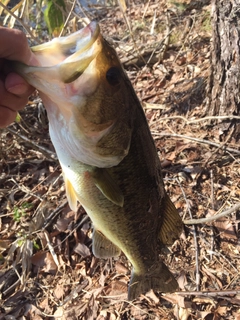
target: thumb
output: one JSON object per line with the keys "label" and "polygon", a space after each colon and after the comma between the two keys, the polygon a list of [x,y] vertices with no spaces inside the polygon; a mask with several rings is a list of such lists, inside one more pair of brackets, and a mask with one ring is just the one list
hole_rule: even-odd
{"label": "thumb", "polygon": [[34,88],[27,83],[21,76],[13,72],[11,72],[6,76],[5,83],[5,87],[7,91],[21,97],[22,96],[30,95],[34,90]]}

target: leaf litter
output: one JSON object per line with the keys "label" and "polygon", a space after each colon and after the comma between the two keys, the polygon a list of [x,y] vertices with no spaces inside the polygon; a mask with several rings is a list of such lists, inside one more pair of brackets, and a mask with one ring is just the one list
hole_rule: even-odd
{"label": "leaf litter", "polygon": [[[34,94],[25,110],[20,112],[21,120],[1,131],[0,190],[0,319],[170,319],[190,320],[195,319],[240,319],[239,307],[240,303],[239,263],[239,210],[211,222],[197,224],[195,228],[186,224],[185,231],[172,247],[163,249],[162,258],[179,280],[180,293],[162,294],[152,291],[131,302],[127,301],[127,284],[129,280],[131,266],[123,254],[118,259],[99,260],[93,256],[91,250],[91,223],[81,206],[76,214],[71,211],[66,201],[63,179],[48,133],[46,115],[38,97]],[[145,2],[137,1],[128,3],[125,14],[131,26],[131,33],[120,8],[109,3],[99,4],[87,15],[99,21],[104,35],[117,51],[141,101],[153,135],[162,164],[166,189],[184,220],[197,219],[214,216],[239,202],[240,190],[240,166],[239,147],[233,137],[229,136],[226,142],[222,141],[220,130],[207,119],[206,100],[206,86],[209,78],[211,29],[210,20],[210,1],[152,1]],[[67,32],[72,30],[70,21]],[[211,142],[216,146],[204,143]]]}

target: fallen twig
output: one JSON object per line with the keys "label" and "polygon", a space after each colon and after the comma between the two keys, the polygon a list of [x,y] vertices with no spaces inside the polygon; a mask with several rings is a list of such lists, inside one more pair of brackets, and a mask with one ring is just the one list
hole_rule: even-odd
{"label": "fallen twig", "polygon": [[[166,104],[153,104],[146,102],[142,102],[142,106],[144,110],[147,109],[162,110],[166,109],[167,105],[166,107]],[[162,118],[168,120],[169,118],[169,117],[167,118]],[[154,123],[155,125],[155,122]]]}
{"label": "fallen twig", "polygon": [[34,36],[29,27],[24,23],[23,23],[22,19],[21,19],[16,15],[6,6],[0,1],[0,6],[4,8],[5,12],[6,11],[19,22],[31,37],[35,42],[39,44],[40,42],[38,38]]}
{"label": "fallen twig", "polygon": [[[161,122],[175,119],[179,119],[185,121],[187,124],[196,123],[209,120],[228,120],[235,119],[240,120],[240,116],[231,115],[228,115],[224,116],[207,116],[202,118],[194,119],[188,119],[182,116],[174,116],[163,118],[156,120],[154,124]],[[148,103],[148,109],[158,109],[158,104],[152,104]],[[163,109],[167,108],[166,107],[166,105],[162,105],[165,107]]]}
{"label": "fallen twig", "polygon": [[[76,4],[76,0],[74,0],[72,4],[72,6],[69,12],[68,11],[68,15],[65,22],[63,27],[59,35],[59,37],[61,37],[63,33],[63,32],[65,29],[69,21],[71,16]],[[61,11],[62,9],[62,8],[55,3],[58,7]],[[65,13],[64,11],[63,13]]]}
{"label": "fallen twig", "polygon": [[162,133],[151,131],[154,136],[168,137],[172,137],[177,138],[190,140],[194,141],[198,143],[210,145],[224,150],[225,151],[231,152],[236,154],[239,155],[240,155],[240,150],[235,149],[227,147],[224,145],[203,139],[201,139],[193,137],[183,135],[179,134],[167,133]]}
{"label": "fallen twig", "polygon": [[44,233],[47,243],[47,245],[54,261],[57,267],[59,267],[59,263],[58,258],[54,250],[54,248],[51,243],[47,232],[45,229]]}
{"label": "fallen twig", "polygon": [[44,224],[43,225],[42,230],[45,230],[49,225],[61,211],[66,205],[67,205],[68,201],[64,201],[61,205],[56,208],[47,218]]}
{"label": "fallen twig", "polygon": [[191,224],[201,224],[212,221],[216,220],[220,218],[228,215],[239,209],[240,209],[240,201],[239,203],[228,209],[222,212],[210,217],[199,219],[183,220],[184,224],[190,225]]}
{"label": "fallen twig", "polygon": [[167,51],[170,40],[170,34],[171,34],[173,30],[170,30],[170,23],[169,14],[170,13],[166,12],[166,34],[164,38],[160,43],[152,52],[147,62],[148,65],[157,49],[161,46],[160,54],[159,52],[157,55],[157,57],[159,61],[162,61],[166,52]]}
{"label": "fallen twig", "polygon": [[140,52],[135,40],[131,25],[130,21],[127,16],[126,13],[127,8],[125,0],[117,0],[118,2],[119,7],[121,11],[125,22],[128,28],[131,39],[132,39],[135,50],[137,52],[138,56],[143,62],[146,66],[146,62],[144,58]]}
{"label": "fallen twig", "polygon": [[[198,291],[200,288],[200,278],[199,263],[198,259],[199,253],[197,239],[197,233],[196,226],[193,226],[194,243],[195,245],[195,254],[196,272],[196,286]],[[179,185],[186,203],[187,205],[187,209],[192,220],[192,215],[187,198],[185,192],[182,187],[180,182],[177,178],[177,181]]]}
{"label": "fallen twig", "polygon": [[86,279],[84,279],[80,284],[75,287],[74,288],[64,299],[63,301],[59,303],[59,306],[63,306],[68,302],[72,300],[77,297],[79,293],[89,285],[89,281]]}
{"label": "fallen twig", "polygon": [[[186,34],[182,36],[185,38],[182,38],[183,42],[182,40],[182,45],[175,58],[174,61],[175,62],[182,53],[186,43],[189,38],[189,37],[194,26],[195,20],[195,14],[194,17],[193,15],[194,19],[193,21],[193,18],[192,18],[188,20],[189,22],[187,28],[185,30]],[[192,20],[192,25],[191,23]]]}
{"label": "fallen twig", "polygon": [[65,242],[75,231],[81,228],[86,221],[90,220],[89,216],[87,215],[75,226],[74,226],[73,230],[71,230],[68,234],[64,239],[65,240],[63,240],[54,247],[56,247],[61,244]]}
{"label": "fallen twig", "polygon": [[222,258],[234,269],[237,274],[238,272],[237,268],[235,268],[233,264],[230,262],[229,258],[227,258],[222,254],[220,252],[216,252],[211,250],[207,250],[207,254],[208,252],[211,256],[212,254],[214,255]]}
{"label": "fallen twig", "polygon": [[[211,198],[212,210],[215,210],[214,192],[214,176],[212,168],[210,171],[211,187]],[[211,239],[211,252],[213,252],[215,240],[213,227],[211,224],[210,228],[212,235],[210,239]],[[210,253],[211,261],[212,259],[212,253]],[[216,151],[219,149],[214,150]]]}
{"label": "fallen twig", "polygon": [[17,136],[24,141],[34,146],[34,149],[37,149],[46,156],[46,155],[52,159],[53,160],[57,160],[57,157],[55,153],[49,150],[42,146],[37,145],[35,142],[29,139],[25,136],[22,135],[9,127],[6,129],[13,134]]}
{"label": "fallen twig", "polygon": [[187,295],[204,296],[208,296],[217,297],[218,295],[222,296],[227,295],[236,295],[240,294],[240,290],[218,290],[214,291],[189,291],[175,292],[175,294],[180,295],[186,296]]}
{"label": "fallen twig", "polygon": [[9,181],[12,181],[17,187],[17,188],[26,194],[37,198],[38,200],[43,201],[43,198],[32,192],[31,192],[29,188],[23,185],[21,185],[18,183],[17,182],[14,178],[10,178]]}

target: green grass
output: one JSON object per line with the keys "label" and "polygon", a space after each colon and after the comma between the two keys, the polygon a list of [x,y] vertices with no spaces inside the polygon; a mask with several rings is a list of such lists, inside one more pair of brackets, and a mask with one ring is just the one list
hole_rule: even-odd
{"label": "green grass", "polygon": [[26,202],[24,203],[19,207],[16,207],[16,205],[13,209],[13,217],[14,221],[15,221],[19,222],[23,216],[24,217],[26,214],[26,212],[27,210],[32,208],[32,204]]}

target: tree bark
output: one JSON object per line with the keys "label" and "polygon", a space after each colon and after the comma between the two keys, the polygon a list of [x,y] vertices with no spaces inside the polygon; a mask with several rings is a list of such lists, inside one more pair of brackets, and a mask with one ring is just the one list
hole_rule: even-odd
{"label": "tree bark", "polygon": [[[208,91],[209,103],[207,113],[212,116],[225,115],[240,115],[240,0],[212,0],[212,41],[211,64],[211,74],[209,82]],[[220,124],[221,132],[225,137],[231,132],[236,142],[240,137],[240,121],[236,119],[229,119]]]}

